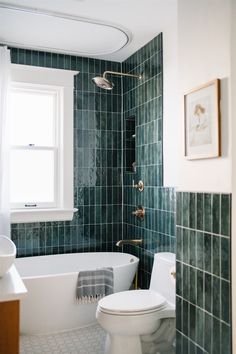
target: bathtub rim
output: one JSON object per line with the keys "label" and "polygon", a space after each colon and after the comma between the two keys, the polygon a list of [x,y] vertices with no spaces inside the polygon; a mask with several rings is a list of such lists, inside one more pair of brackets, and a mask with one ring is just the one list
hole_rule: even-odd
{"label": "bathtub rim", "polygon": [[[43,278],[58,277],[64,276],[69,274],[72,275],[78,275],[79,271],[79,270],[75,271],[71,271],[56,273],[46,274],[42,275],[38,275],[22,276],[20,273],[20,271],[17,266],[17,260],[22,259],[30,259],[32,260],[36,258],[38,259],[40,258],[49,257],[53,258],[59,256],[66,256],[83,254],[84,255],[91,254],[111,254],[115,253],[116,254],[120,254],[132,257],[130,258],[135,260],[132,262],[128,262],[124,264],[112,266],[113,269],[121,268],[126,267],[130,264],[134,264],[138,263],[139,264],[140,259],[136,256],[133,255],[129,253],[121,252],[76,252],[74,253],[69,253],[55,254],[47,255],[33,256],[17,257],[14,264],[20,275],[22,280],[30,280]],[[91,268],[86,267],[86,270],[94,270],[94,268],[89,269]],[[99,269],[99,266],[98,268],[95,269]]]}

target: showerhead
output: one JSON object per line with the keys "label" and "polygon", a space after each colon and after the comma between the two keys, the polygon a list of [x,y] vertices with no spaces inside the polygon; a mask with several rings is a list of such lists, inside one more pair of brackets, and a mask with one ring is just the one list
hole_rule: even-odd
{"label": "showerhead", "polygon": [[140,79],[142,78],[142,75],[140,73],[139,75],[135,74],[122,73],[110,71],[105,71],[102,77],[98,77],[98,76],[93,78],[92,81],[95,85],[103,89],[108,90],[112,90],[114,86],[114,84],[107,79],[106,76],[108,74],[122,76],[134,77]]}
{"label": "showerhead", "polygon": [[103,89],[108,90],[112,90],[114,86],[115,85],[104,77],[101,77],[97,76],[92,79],[92,82],[97,86]]}

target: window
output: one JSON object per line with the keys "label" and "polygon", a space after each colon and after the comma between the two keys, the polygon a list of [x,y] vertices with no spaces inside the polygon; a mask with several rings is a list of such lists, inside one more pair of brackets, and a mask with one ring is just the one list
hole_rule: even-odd
{"label": "window", "polygon": [[72,219],[74,210],[73,205],[73,78],[75,72],[61,70],[12,65],[12,82],[10,96],[10,108],[9,112],[10,122],[10,201],[12,210],[11,215],[12,222],[23,222],[67,220]]}

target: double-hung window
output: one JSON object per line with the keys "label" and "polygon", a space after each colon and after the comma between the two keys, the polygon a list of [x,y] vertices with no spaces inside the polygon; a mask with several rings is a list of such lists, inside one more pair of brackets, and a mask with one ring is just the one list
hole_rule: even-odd
{"label": "double-hung window", "polygon": [[9,107],[10,155],[10,190],[11,216],[12,222],[26,222],[60,220],[72,220],[74,210],[73,205],[73,77],[75,72],[60,70],[20,66],[13,65]]}

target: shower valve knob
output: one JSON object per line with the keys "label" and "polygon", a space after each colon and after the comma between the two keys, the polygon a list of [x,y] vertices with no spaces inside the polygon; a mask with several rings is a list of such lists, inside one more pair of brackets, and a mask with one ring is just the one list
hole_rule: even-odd
{"label": "shower valve knob", "polygon": [[142,220],[143,220],[145,215],[145,211],[144,207],[140,206],[139,206],[136,210],[132,212],[132,216],[133,215],[141,219]]}
{"label": "shower valve knob", "polygon": [[141,193],[144,189],[144,185],[143,181],[140,180],[137,184],[134,183],[134,179],[133,181],[133,188],[134,188],[138,189]]}

